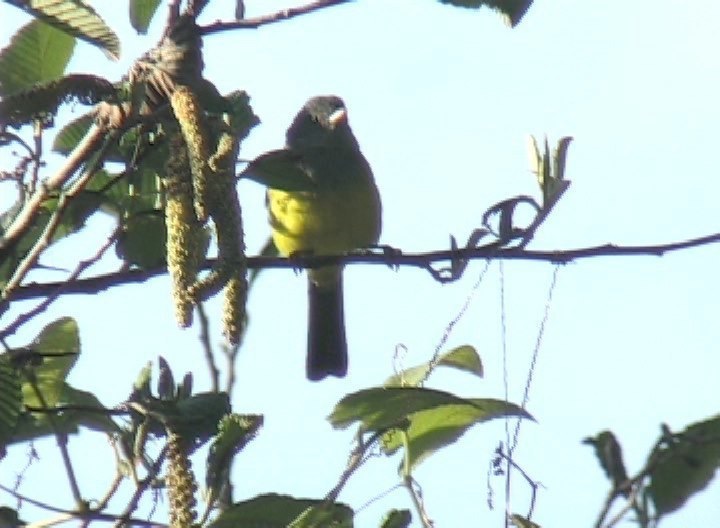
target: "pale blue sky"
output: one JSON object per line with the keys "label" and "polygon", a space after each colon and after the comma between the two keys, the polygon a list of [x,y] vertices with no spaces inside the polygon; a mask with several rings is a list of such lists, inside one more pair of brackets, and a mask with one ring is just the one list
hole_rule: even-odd
{"label": "pale blue sky", "polygon": [[[707,0],[690,4],[680,1],[537,2],[517,28],[507,29],[493,12],[455,9],[429,0],[361,1],[261,29],[211,36],[205,42],[206,75],[224,91],[245,88],[262,122],[243,145],[240,156],[248,158],[281,145],[291,117],[309,96],[335,92],[346,100],[353,129],[375,173],[384,202],[383,242],[410,252],[447,248],[450,233],[464,241],[489,205],[512,195],[538,193],[526,157],[526,135],[574,136],[566,174],[573,184],[535,239],[532,249],[567,249],[604,243],[629,244],[663,243],[720,231],[716,203],[720,73],[717,45],[720,4]],[[718,310],[717,247],[709,246],[663,257],[607,258],[576,262],[560,269],[528,407],[539,423],[523,425],[516,461],[545,487],[539,491],[534,520],[547,528],[592,526],[608,486],[584,438],[608,427],[620,436],[629,472],[638,471],[663,422],[675,429],[718,412]],[[458,283],[440,286],[426,272],[405,268],[396,271],[380,266],[355,266],[346,271],[346,317],[351,359],[349,377],[311,385],[304,377],[306,279],[286,270],[268,270],[258,281],[249,302],[251,325],[237,365],[236,412],[265,412],[267,426],[234,465],[237,499],[269,491],[320,498],[337,482],[351,445],[351,432],[333,432],[324,418],[343,394],[382,382],[392,371],[392,355],[398,342],[408,346],[407,366],[427,360],[485,264],[476,261]],[[95,391],[106,405],[124,399],[137,372],[148,359],[164,354],[177,373],[194,370],[198,390],[208,387],[195,330],[178,331],[174,323],[166,277],[145,284],[59,301],[35,323],[24,326],[10,344],[23,345],[46,323],[62,315],[74,316],[80,324],[84,354],[70,378],[77,387]],[[505,437],[500,421],[474,428],[453,447],[424,462],[417,470],[429,513],[439,526],[502,526],[504,482],[494,477],[495,510],[488,511],[486,473],[495,445]],[[487,368],[485,380],[439,372],[430,385],[474,397],[503,397],[499,265],[493,262],[471,306],[447,344],[476,346]],[[511,400],[520,401],[553,270],[547,263],[505,263],[506,316]],[[124,41],[121,62],[111,63],[89,45],[79,44],[71,71],[100,73],[115,81],[156,40],[163,13],[146,38],[132,36],[124,13],[110,12],[106,17]],[[339,498],[357,508],[395,483],[397,460],[376,460],[362,468]],[[43,261],[67,266],[93,253],[95,241],[112,226],[110,217],[93,221],[85,233],[52,248]],[[23,492],[69,506],[61,473],[49,479],[43,469],[55,457],[52,444],[39,442],[43,462],[30,469]],[[262,187],[244,181],[238,187],[246,218],[248,247],[255,252],[267,237]],[[720,515],[717,482],[662,525],[667,528],[707,525]],[[97,467],[108,453],[71,439],[86,491],[110,481],[111,469],[100,477]],[[411,507],[406,492],[398,489],[357,514],[356,526],[375,526],[387,508]],[[527,508],[527,486],[515,475],[511,509],[523,514]],[[3,485],[24,461],[22,448],[14,448],[0,475]],[[4,47],[19,11],[4,4],[0,6]],[[208,306],[217,343],[219,302]],[[208,13],[201,22],[232,16],[229,11]],[[248,3],[249,17],[269,3]],[[109,258],[95,270],[111,270],[117,263]],[[3,325],[27,303],[3,318]]]}

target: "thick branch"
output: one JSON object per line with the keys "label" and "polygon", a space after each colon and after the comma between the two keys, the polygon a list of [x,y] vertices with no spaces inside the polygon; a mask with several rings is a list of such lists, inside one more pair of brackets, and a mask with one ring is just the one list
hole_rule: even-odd
{"label": "thick branch", "polygon": [[[711,235],[659,245],[622,246],[611,244],[568,250],[541,251],[511,248],[464,248],[423,253],[403,253],[390,251],[379,253],[369,251],[336,256],[300,256],[292,258],[272,257],[248,257],[248,269],[280,268],[299,269],[320,267],[332,264],[380,264],[394,267],[409,266],[429,269],[431,264],[446,261],[464,261],[488,259],[519,260],[537,261],[564,264],[581,259],[601,257],[630,256],[662,256],[667,253],[720,242],[720,233]],[[141,283],[167,272],[163,265],[153,269],[122,271],[79,280],[69,283],[65,281],[42,283],[31,283],[20,287],[14,292],[11,300],[26,300],[55,294],[61,289],[63,294],[93,294],[112,287],[126,284]],[[210,269],[214,264],[214,259],[208,259],[202,269]],[[4,304],[0,303],[0,311]]]}

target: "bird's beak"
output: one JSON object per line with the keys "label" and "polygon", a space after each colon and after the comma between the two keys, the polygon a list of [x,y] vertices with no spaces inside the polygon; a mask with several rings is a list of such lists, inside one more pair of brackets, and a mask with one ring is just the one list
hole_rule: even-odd
{"label": "bird's beak", "polygon": [[347,122],[347,112],[345,108],[341,107],[336,110],[329,116],[328,121],[333,128],[337,127],[341,123]]}

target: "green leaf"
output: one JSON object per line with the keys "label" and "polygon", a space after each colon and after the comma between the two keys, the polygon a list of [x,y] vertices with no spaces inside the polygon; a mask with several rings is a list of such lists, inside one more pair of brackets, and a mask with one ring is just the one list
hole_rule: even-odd
{"label": "green leaf", "polygon": [[23,125],[31,123],[38,118],[51,125],[52,119],[61,104],[71,102],[75,102],[87,105],[93,105],[107,98],[113,98],[115,94],[115,87],[104,78],[87,74],[73,74],[64,76],[60,79],[43,83],[5,97],[0,102],[0,122],[5,123],[15,128],[19,128]]}
{"label": "green leaf", "polygon": [[[314,506],[323,506],[324,500],[298,499],[286,495],[272,494],[264,494],[249,500],[236,503],[227,509],[209,524],[209,528],[229,528],[262,526],[264,528],[295,528],[312,526],[323,527],[339,527],[352,526],[353,511],[346,505],[337,503],[329,505],[325,510],[330,514],[331,520],[324,518],[320,524],[311,524],[312,521],[317,521],[319,516],[317,509],[311,510]],[[305,517],[299,521],[298,517]]]}
{"label": "green leaf", "polygon": [[30,88],[35,85],[58,79],[62,76],[73,52],[75,43],[74,38],[38,20],[34,20],[23,27],[12,39],[9,46],[0,51],[0,96],[4,97]]}
{"label": "green leaf", "polygon": [[[499,411],[503,406],[497,407],[488,408],[489,403],[495,400],[470,400],[459,397],[447,392],[424,388],[414,388],[410,387],[400,388],[391,387],[365,389],[345,396],[335,407],[328,419],[335,428],[345,428],[356,421],[360,421],[364,430],[369,431],[382,431],[389,428],[396,427],[406,422],[411,415],[420,411],[426,411],[448,405],[471,406],[479,406],[477,410],[481,412],[488,412]],[[530,416],[522,410],[523,415]],[[506,402],[499,402],[504,406]]]}
{"label": "green leaf", "polygon": [[172,419],[171,428],[186,439],[193,439],[200,442],[206,441],[211,437],[217,434],[219,424],[223,416],[229,414],[231,410],[228,394],[224,392],[207,392],[196,394],[177,403],[177,416]]}
{"label": "green leaf", "polygon": [[61,129],[55,137],[52,147],[52,151],[65,155],[70,154],[77,146],[84,137],[94,122],[93,113],[88,113],[71,121]]}
{"label": "green leaf", "polygon": [[381,528],[409,528],[412,518],[410,511],[406,509],[401,510],[393,509],[386,514],[381,523]]}
{"label": "green leaf", "polygon": [[295,151],[283,149],[268,152],[258,157],[249,164],[239,176],[253,180],[269,188],[291,192],[306,191],[314,191],[317,186],[311,175],[304,167],[302,155]]}
{"label": "green leaf", "polygon": [[11,365],[9,354],[2,354],[0,357],[0,459],[3,458],[4,446],[9,440],[17,424],[22,408],[22,401],[21,380],[19,375],[15,368]]}
{"label": "green leaf", "polygon": [[165,263],[166,233],[164,217],[159,211],[142,214],[137,214],[125,219],[122,231],[117,240],[116,251],[118,257],[130,264],[143,269],[150,269]]}
{"label": "green leaf", "polygon": [[535,523],[520,515],[516,514],[510,514],[510,520],[516,528],[542,528],[539,524]]}
{"label": "green leaf", "polygon": [[16,0],[12,3],[61,31],[104,49],[113,59],[118,59],[120,54],[120,43],[118,37],[105,23],[94,9],[81,0]]}
{"label": "green leaf", "polygon": [[[34,341],[26,349],[39,360],[39,364],[26,364],[21,370],[24,379],[22,387],[23,403],[27,406],[52,408],[56,405],[62,393],[67,375],[76,362],[80,352],[80,345],[78,328],[75,320],[69,317],[64,317],[46,326]],[[42,397],[41,401],[38,390]]]}
{"label": "green leaf", "polygon": [[[76,389],[68,384],[65,384],[61,396],[61,401],[64,405],[81,407],[84,410],[67,410],[62,413],[63,418],[77,426],[83,426],[95,431],[109,434],[114,433],[119,433],[120,429],[117,425],[110,417],[108,413],[108,409],[103,405],[93,393]],[[97,412],[89,409],[97,408]]]}
{"label": "green leaf", "polygon": [[439,356],[434,366],[432,362],[424,363],[420,365],[406,369],[391,377],[385,382],[384,386],[389,387],[418,386],[428,378],[430,373],[437,366],[446,366],[455,368],[466,371],[481,377],[483,376],[483,367],[479,356],[473,346],[467,345],[459,347]]}
{"label": "green leaf", "polygon": [[352,528],[353,524],[352,522],[353,514],[352,510],[347,506],[335,504],[331,505],[317,504],[308,508],[289,524],[287,528],[326,528],[330,527],[345,528]]}
{"label": "green leaf", "polygon": [[394,430],[383,435],[383,449],[389,456],[405,445],[407,448],[405,455],[404,471],[410,471],[426,458],[439,449],[453,443],[471,427],[477,424],[498,418],[512,416],[533,419],[526,411],[515,404],[501,400],[489,399],[469,399],[461,404],[444,404],[434,408],[417,412],[408,416],[409,426],[403,431]]}
{"label": "green leaf", "polygon": [[21,520],[20,519],[17,511],[13,509],[8,507],[2,506],[0,509],[0,526],[10,528],[18,528],[26,525],[27,523]]}
{"label": "green leaf", "polygon": [[720,415],[691,425],[680,434],[672,437],[670,441],[654,452],[648,462],[648,467],[654,467],[648,489],[658,514],[663,515],[679,509],[695,493],[705,488],[713,477],[720,463]]}
{"label": "green leaf", "polygon": [[159,370],[157,386],[157,394],[159,399],[164,400],[173,400],[175,396],[175,383],[172,371],[166,360],[161,356],[158,357],[158,370]]}
{"label": "green leaf", "polygon": [[218,433],[208,453],[206,465],[206,487],[209,493],[208,503],[212,504],[218,496],[221,488],[230,470],[234,456],[248,444],[256,436],[258,431],[263,424],[264,419],[262,415],[249,415],[229,414],[222,418],[218,427]]}
{"label": "green leaf", "polygon": [[477,8],[485,6],[492,8],[500,12],[509,26],[513,27],[517,25],[523,17],[532,4],[533,0],[441,0],[442,3],[446,3],[457,7],[472,8]]}
{"label": "green leaf", "polygon": [[146,34],[149,25],[160,4],[160,0],[131,0],[129,7],[129,14],[132,27],[136,30],[138,34]]}

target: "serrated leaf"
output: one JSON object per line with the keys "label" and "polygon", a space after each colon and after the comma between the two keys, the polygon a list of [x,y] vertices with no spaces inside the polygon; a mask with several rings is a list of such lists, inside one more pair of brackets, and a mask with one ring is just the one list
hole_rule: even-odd
{"label": "serrated leaf", "polygon": [[516,26],[521,20],[532,4],[533,0],[441,0],[442,3],[446,3],[457,7],[472,8],[489,7],[501,13],[505,19],[506,23],[511,27]]}
{"label": "serrated leaf", "polygon": [[88,113],[71,121],[60,130],[55,137],[52,147],[52,151],[65,155],[70,154],[85,136],[87,132],[94,122],[94,118],[92,113]]}
{"label": "serrated leaf", "polygon": [[439,449],[453,443],[471,427],[477,424],[494,419],[512,416],[533,419],[526,411],[515,404],[501,400],[491,399],[469,399],[461,404],[447,404],[408,415],[409,425],[403,432],[390,432],[383,436],[382,448],[389,456],[402,447],[406,447],[404,470],[410,471],[426,458]]}
{"label": "serrated leaf", "polygon": [[40,359],[38,364],[24,366],[21,371],[24,379],[22,387],[23,397],[23,402],[26,406],[41,407],[46,406],[50,408],[56,405],[62,392],[67,375],[76,362],[80,352],[80,345],[78,328],[75,320],[69,317],[64,317],[46,326],[34,341],[26,348]]}
{"label": "serrated leaf", "polygon": [[3,447],[9,440],[18,422],[22,407],[22,402],[21,379],[18,372],[11,364],[7,353],[0,356],[0,458],[2,458]]}
{"label": "serrated leaf", "polygon": [[34,20],[27,24],[16,33],[9,45],[0,52],[0,96],[4,97],[30,88],[37,84],[43,83],[59,79],[63,74],[73,52],[76,39],[38,20]]}
{"label": "serrated leaf", "polygon": [[[658,515],[663,515],[679,509],[695,493],[705,488],[713,477],[720,463],[720,415],[710,419],[690,425],[669,445],[665,445],[653,453],[649,465],[654,468],[650,475],[651,479],[648,489]],[[651,460],[658,460],[654,465]]]}
{"label": "serrated leaf", "polygon": [[[271,494],[264,494],[251,499],[233,504],[209,524],[209,528],[235,528],[240,527],[287,528],[291,526],[301,526],[291,524],[301,516],[311,508],[322,505],[324,500],[298,499],[287,495]],[[353,513],[349,507],[343,504],[336,503],[328,506],[327,510],[331,513],[333,519],[351,519],[345,523],[337,524],[331,521],[327,524],[316,524],[317,527],[335,527],[352,526],[351,521]],[[311,524],[303,524],[302,526],[314,526]]]}
{"label": "serrated leaf", "polygon": [[256,435],[263,423],[263,415],[249,415],[229,414],[222,418],[218,427],[218,433],[209,450],[206,463],[206,487],[208,491],[208,504],[213,504],[218,496],[230,470],[234,456],[246,446]]}
{"label": "serrated leaf", "polygon": [[114,98],[115,90],[112,84],[104,78],[88,74],[71,74],[59,79],[43,83],[3,98],[0,102],[0,122],[18,128],[39,118],[45,123],[52,123],[52,119],[61,104],[72,102],[88,105],[96,104],[106,98]]}
{"label": "serrated leaf", "polygon": [[481,377],[483,376],[483,369],[481,360],[474,347],[467,345],[456,348],[439,356],[434,366],[430,361],[417,366],[406,369],[391,377],[384,384],[385,387],[416,387],[427,379],[432,369],[439,366],[446,366],[455,368],[469,372]]}
{"label": "serrated leaf", "polygon": [[131,0],[129,4],[129,14],[131,24],[138,34],[146,34],[150,23],[160,4],[160,0]]}
{"label": "serrated leaf", "polygon": [[386,514],[381,523],[381,528],[408,528],[412,520],[412,516],[409,510],[405,509],[401,510],[393,509]]}
{"label": "serrated leaf", "polygon": [[116,245],[116,253],[118,257],[131,265],[144,269],[150,269],[158,266],[165,262],[166,254],[166,230],[163,215],[158,211],[130,216],[124,220],[123,229],[118,238]]}
{"label": "serrated leaf", "polygon": [[80,0],[14,0],[13,4],[23,9],[61,31],[78,38],[103,49],[116,61],[120,55],[120,42],[117,36],[107,25],[92,7]]}

